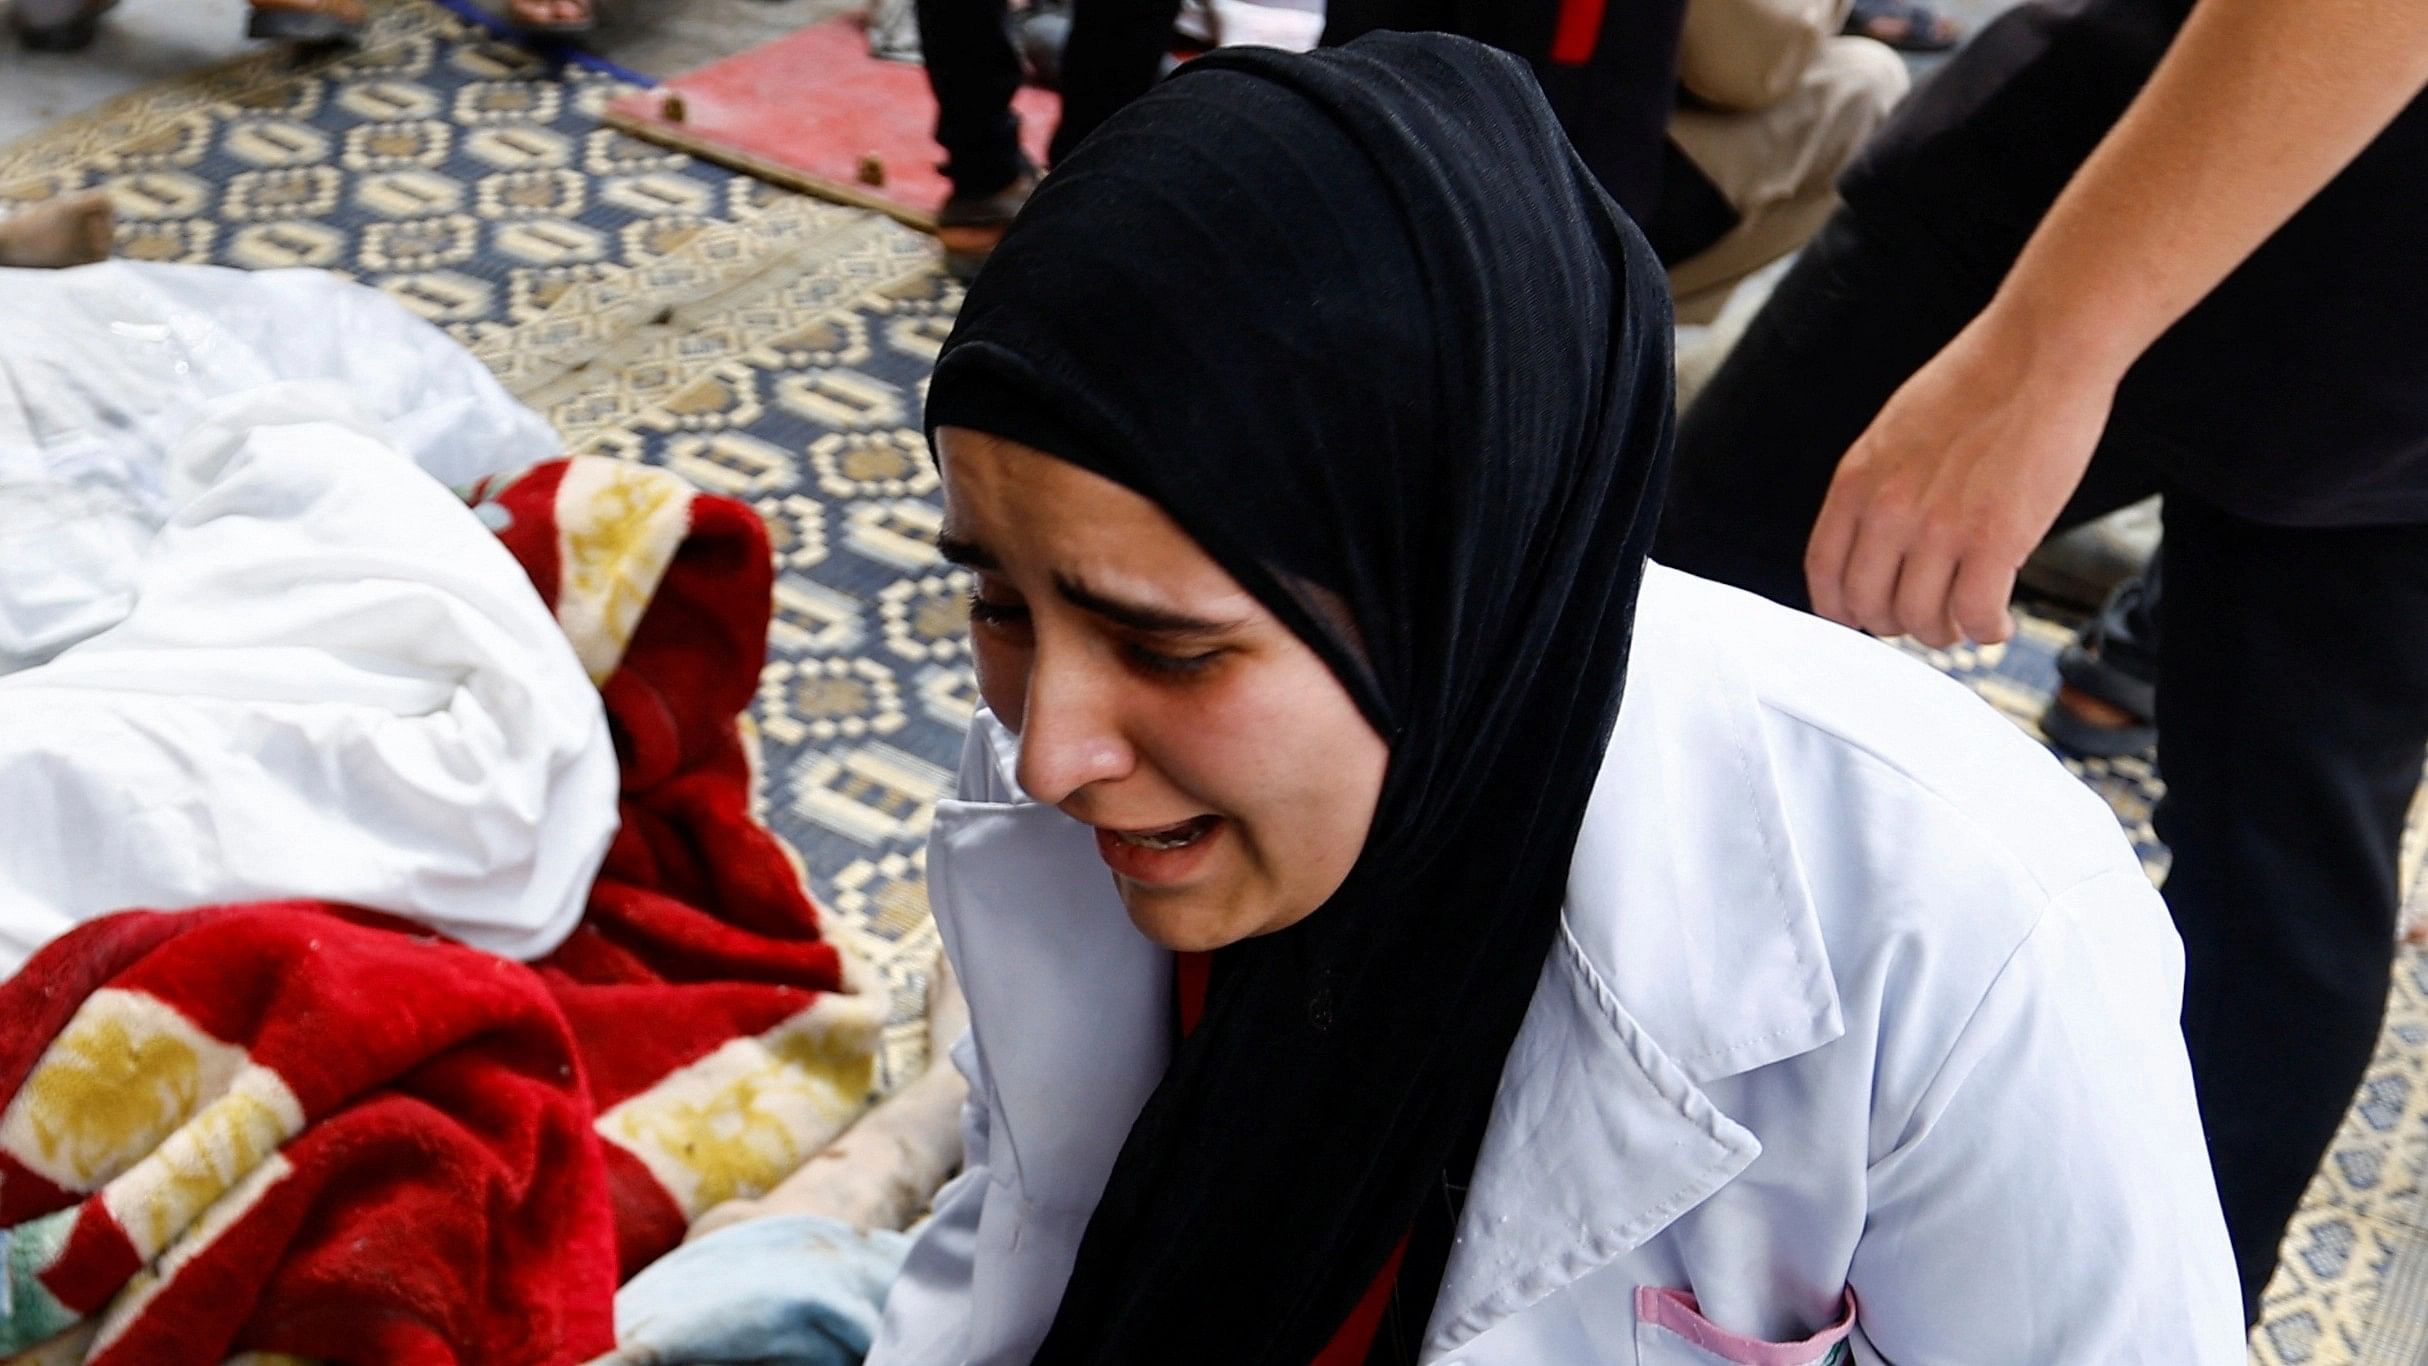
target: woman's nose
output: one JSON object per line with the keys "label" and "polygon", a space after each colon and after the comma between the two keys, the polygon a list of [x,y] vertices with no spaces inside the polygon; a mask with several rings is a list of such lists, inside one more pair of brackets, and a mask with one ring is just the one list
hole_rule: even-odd
{"label": "woman's nose", "polygon": [[1036,801],[1057,806],[1090,784],[1127,776],[1135,758],[1119,722],[1117,681],[1100,676],[1082,661],[1055,660],[1041,649],[1028,682],[1022,721],[1017,776],[1023,790]]}

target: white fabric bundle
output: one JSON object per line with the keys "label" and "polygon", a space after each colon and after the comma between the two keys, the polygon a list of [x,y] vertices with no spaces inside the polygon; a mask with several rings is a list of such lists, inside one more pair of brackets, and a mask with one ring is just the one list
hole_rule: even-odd
{"label": "white fabric bundle", "polygon": [[556,437],[442,334],[372,291],[304,271],[261,274],[116,263],[63,272],[0,271],[0,525],[0,974],[73,924],[112,911],[295,897],[335,900],[397,913],[502,954],[539,957],[572,929],[614,826],[618,771],[597,693],[521,568],[446,485],[553,455]]}

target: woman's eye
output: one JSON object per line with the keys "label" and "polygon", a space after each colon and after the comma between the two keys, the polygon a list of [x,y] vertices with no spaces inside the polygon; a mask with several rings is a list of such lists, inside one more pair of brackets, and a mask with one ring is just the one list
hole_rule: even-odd
{"label": "woman's eye", "polygon": [[1000,628],[1024,625],[1029,620],[1030,610],[1020,604],[988,601],[979,590],[969,594],[969,613],[973,623],[984,626]]}
{"label": "woman's eye", "polygon": [[1125,652],[1137,666],[1151,673],[1171,675],[1188,675],[1203,671],[1225,652],[1219,649],[1193,654],[1174,654],[1157,650],[1132,642],[1123,647]]}

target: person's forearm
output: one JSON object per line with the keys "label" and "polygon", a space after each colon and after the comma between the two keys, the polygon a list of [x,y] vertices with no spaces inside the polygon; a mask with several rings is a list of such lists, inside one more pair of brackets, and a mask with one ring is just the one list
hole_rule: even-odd
{"label": "person's forearm", "polygon": [[2360,153],[2428,83],[2428,0],[2201,0],[2142,93],[2052,206],[2012,269],[1981,323],[2013,339],[2031,363],[2066,368],[2087,381],[2112,384],[2155,341]]}

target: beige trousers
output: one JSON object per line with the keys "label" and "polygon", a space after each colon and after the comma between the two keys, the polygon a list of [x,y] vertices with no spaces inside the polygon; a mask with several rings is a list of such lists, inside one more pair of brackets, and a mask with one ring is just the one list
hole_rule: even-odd
{"label": "beige trousers", "polygon": [[1711,246],[1668,272],[1680,322],[1709,322],[1740,279],[1807,242],[1837,205],[1834,181],[1907,90],[1910,78],[1901,59],[1887,47],[1865,37],[1830,36],[1777,102],[1745,113],[1682,105],[1670,122],[1668,135],[1739,213],[1740,224]]}

